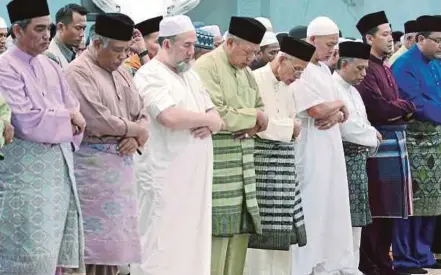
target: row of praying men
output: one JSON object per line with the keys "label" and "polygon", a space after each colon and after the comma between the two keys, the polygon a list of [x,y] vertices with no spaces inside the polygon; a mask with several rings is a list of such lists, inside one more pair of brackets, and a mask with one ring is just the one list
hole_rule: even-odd
{"label": "row of praying men", "polygon": [[[390,25],[384,12],[370,13],[359,20],[357,27],[364,41],[339,41],[339,28],[330,18],[320,16],[309,23],[301,39],[286,35],[274,37],[266,20],[233,16],[224,38],[214,26],[196,28],[188,16],[156,17],[135,25],[131,18],[118,12],[99,15],[90,33],[88,47],[82,54],[76,51],[84,37],[86,11],[80,6],[71,4],[57,13],[57,33],[51,43],[49,9],[46,0],[34,0],[31,8],[25,0],[13,0],[7,6],[15,44],[0,56],[1,129],[0,194],[0,268],[1,274],[71,274],[106,275],[121,274],[128,264],[132,275],[347,274],[424,274],[426,268],[439,268],[431,251],[437,215],[441,215],[440,186],[440,124],[441,20],[438,16],[422,16],[413,22],[402,47],[391,69],[387,60],[393,52],[393,39]],[[392,244],[394,257],[393,266],[388,254]]]}

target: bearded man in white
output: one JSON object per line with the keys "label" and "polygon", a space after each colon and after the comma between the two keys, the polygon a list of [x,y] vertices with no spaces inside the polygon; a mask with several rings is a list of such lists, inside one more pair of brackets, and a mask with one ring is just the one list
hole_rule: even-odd
{"label": "bearded man in white", "polygon": [[157,56],[138,71],[134,79],[137,88],[143,97],[151,120],[149,141],[142,155],[136,159],[136,168],[140,207],[140,220],[142,252],[142,263],[131,267],[131,275],[209,275],[211,258],[211,210],[213,155],[211,134],[220,131],[223,123],[196,73],[190,68],[196,41],[196,33],[190,18],[183,15],[168,17],[161,21],[159,33],[160,50]]}
{"label": "bearded man in white", "polygon": [[332,54],[334,47],[338,42],[339,30],[336,24],[330,19],[326,17],[318,17],[309,24],[307,31],[307,41],[316,47],[315,53],[295,88],[294,95],[298,119],[301,119],[302,130],[296,151],[298,173],[302,194],[306,231],[308,238],[307,246],[299,248],[292,245],[292,275],[321,274],[339,274],[356,273],[352,266],[354,258],[352,236],[347,175],[340,130],[338,123],[346,122],[348,115],[347,109],[339,97],[337,88],[328,66],[324,63]]}

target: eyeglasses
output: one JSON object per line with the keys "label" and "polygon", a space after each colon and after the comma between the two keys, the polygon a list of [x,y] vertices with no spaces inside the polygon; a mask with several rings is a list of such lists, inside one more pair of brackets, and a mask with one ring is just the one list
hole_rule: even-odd
{"label": "eyeglasses", "polygon": [[431,40],[436,43],[436,44],[441,45],[441,39],[437,39],[429,37],[426,37],[426,38]]}
{"label": "eyeglasses", "polygon": [[300,76],[303,72],[304,70],[298,67],[295,67],[289,60],[285,60],[290,64],[290,66],[296,76]]}

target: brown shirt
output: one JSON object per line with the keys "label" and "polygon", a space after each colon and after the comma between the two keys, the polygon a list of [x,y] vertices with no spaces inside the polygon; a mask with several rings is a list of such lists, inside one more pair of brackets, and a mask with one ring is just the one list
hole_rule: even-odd
{"label": "brown shirt", "polygon": [[146,124],[147,118],[144,112],[143,103],[141,98],[137,90],[129,73],[121,66],[115,71],[109,72],[104,69],[94,60],[92,55],[88,49],[83,54],[73,61],[68,67],[66,71],[66,75],[68,83],[72,91],[80,103],[80,110],[85,119],[87,124],[85,133],[84,142],[95,143],[117,143],[122,137],[129,136],[134,136],[136,133],[137,124],[142,123]]}

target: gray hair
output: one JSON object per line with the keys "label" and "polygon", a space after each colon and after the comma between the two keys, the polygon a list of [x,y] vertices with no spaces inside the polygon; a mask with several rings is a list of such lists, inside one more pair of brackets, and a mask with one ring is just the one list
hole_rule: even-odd
{"label": "gray hair", "polygon": [[342,68],[342,64],[345,63],[351,63],[355,61],[355,58],[349,57],[340,57],[337,63],[337,70],[340,70]]}
{"label": "gray hair", "polygon": [[98,34],[93,30],[91,29],[89,34],[90,42],[89,47],[93,47],[93,43],[92,42],[96,40],[100,40],[102,43],[104,48],[105,48],[109,47],[110,41],[111,39]]}
{"label": "gray hair", "polygon": [[17,24],[22,29],[26,29],[26,27],[30,24],[32,19],[25,19],[17,21],[12,24],[13,25]]}
{"label": "gray hair", "polygon": [[236,36],[229,33],[227,33],[225,39],[225,41],[229,39],[232,39],[233,41],[234,42],[240,44],[238,43],[242,43],[246,42],[251,43],[241,38]]}
{"label": "gray hair", "polygon": [[177,37],[177,35],[173,35],[175,36],[161,37],[159,37],[158,40],[158,42],[161,48],[162,48],[163,44],[165,40],[170,40],[172,44],[176,41]]}
{"label": "gray hair", "polygon": [[291,61],[295,59],[296,58],[284,52],[280,51],[279,51],[276,57],[277,58],[279,58],[283,56],[284,57]]}

